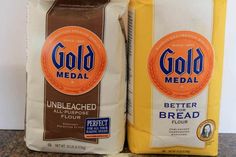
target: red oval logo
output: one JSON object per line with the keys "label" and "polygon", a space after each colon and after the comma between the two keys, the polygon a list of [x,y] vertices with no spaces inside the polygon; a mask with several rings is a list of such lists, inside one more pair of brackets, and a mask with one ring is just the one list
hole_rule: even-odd
{"label": "red oval logo", "polygon": [[41,62],[43,71],[46,79],[55,89],[65,94],[72,95],[79,95],[87,93],[98,85],[102,78],[106,67],[107,61],[106,52],[103,44],[99,37],[92,32],[84,28],[80,27],[72,26],[61,28],[52,33],[46,40],[42,50]]}
{"label": "red oval logo", "polygon": [[203,36],[197,33],[189,31],[180,31],[169,34],[157,42],[152,49],[150,56],[149,55],[148,68],[149,74],[152,81],[156,88],[163,93],[168,96],[179,99],[184,99],[189,98],[195,96],[201,92],[208,84],[212,74],[214,65],[214,51],[210,42]]}

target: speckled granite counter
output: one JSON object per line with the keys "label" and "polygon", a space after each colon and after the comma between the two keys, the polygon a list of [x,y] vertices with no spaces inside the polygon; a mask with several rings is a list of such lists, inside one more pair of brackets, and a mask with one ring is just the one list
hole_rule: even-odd
{"label": "speckled granite counter", "polygon": [[[74,157],[79,155],[77,155],[64,154],[40,153],[31,151],[26,148],[24,141],[24,132],[22,131],[0,131],[0,157]],[[236,157],[236,134],[221,134],[220,137],[220,152],[219,157]],[[139,155],[134,155],[129,153],[128,149],[126,149],[123,154],[119,155],[121,156],[134,157],[139,157]],[[143,157],[153,157],[162,156],[164,155],[140,155]],[[81,156],[88,157],[92,157],[96,155],[80,155]],[[164,156],[167,157],[176,157],[174,156]]]}

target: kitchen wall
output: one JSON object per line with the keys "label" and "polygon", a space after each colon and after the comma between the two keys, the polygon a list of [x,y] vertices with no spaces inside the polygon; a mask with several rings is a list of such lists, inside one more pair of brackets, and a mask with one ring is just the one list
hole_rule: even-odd
{"label": "kitchen wall", "polygon": [[236,85],[236,1],[234,0],[228,0],[227,24],[225,52],[224,73],[223,84],[222,98],[221,115],[220,131],[226,133],[236,133],[236,91],[235,93]]}
{"label": "kitchen wall", "polygon": [[25,99],[26,83],[25,63],[26,61],[26,0],[2,0],[0,8],[0,128],[5,129],[23,129],[24,127]]}

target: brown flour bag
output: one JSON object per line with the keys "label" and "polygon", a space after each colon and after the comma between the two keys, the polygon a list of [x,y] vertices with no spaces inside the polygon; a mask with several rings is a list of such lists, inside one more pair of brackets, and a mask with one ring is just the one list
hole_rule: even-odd
{"label": "brown flour bag", "polygon": [[128,1],[108,0],[42,0],[29,0],[28,13],[28,49],[27,72],[28,76],[27,85],[27,103],[26,126],[26,141],[27,147],[33,150],[39,151],[73,153],[86,153],[109,154],[120,152],[123,148],[125,132],[125,113],[126,91],[126,64],[125,41],[124,32],[120,21],[125,20]]}

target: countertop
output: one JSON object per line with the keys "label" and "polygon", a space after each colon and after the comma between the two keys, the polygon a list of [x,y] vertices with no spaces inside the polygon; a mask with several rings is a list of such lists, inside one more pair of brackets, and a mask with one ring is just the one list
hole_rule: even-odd
{"label": "countertop", "polygon": [[[25,145],[24,138],[24,132],[22,131],[2,131],[4,130],[0,131],[0,157],[72,157],[79,156],[79,155],[64,154],[46,153],[41,153],[28,150]],[[219,157],[236,157],[236,134],[220,134],[219,137],[220,142],[219,147]],[[124,157],[122,156],[133,157],[140,157],[138,156],[145,157],[156,157],[160,156],[169,157],[177,157],[168,155],[167,156],[161,155],[136,155],[129,153],[128,149],[125,149],[123,153],[117,156]],[[102,155],[80,155],[80,156],[87,157],[100,156],[102,157]],[[179,157],[183,157],[185,156],[181,156]]]}

